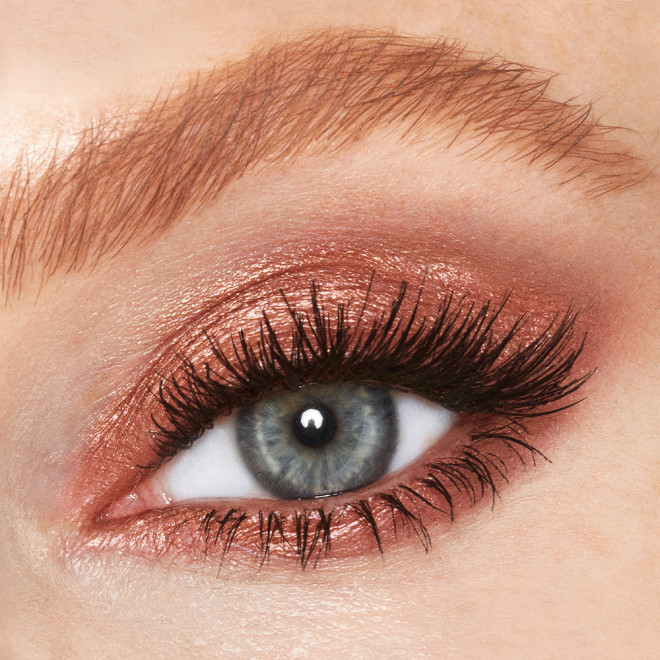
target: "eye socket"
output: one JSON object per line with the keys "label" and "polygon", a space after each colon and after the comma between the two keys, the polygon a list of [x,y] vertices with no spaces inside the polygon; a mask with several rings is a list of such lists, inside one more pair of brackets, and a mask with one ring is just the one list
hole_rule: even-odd
{"label": "eye socket", "polygon": [[161,493],[170,503],[219,498],[277,498],[288,499],[311,498],[353,490],[370,484],[414,461],[445,434],[454,423],[456,416],[444,407],[415,395],[358,383],[339,383],[304,387],[294,391],[277,393],[221,418],[190,447],[184,450],[154,473],[145,486],[149,493]]}

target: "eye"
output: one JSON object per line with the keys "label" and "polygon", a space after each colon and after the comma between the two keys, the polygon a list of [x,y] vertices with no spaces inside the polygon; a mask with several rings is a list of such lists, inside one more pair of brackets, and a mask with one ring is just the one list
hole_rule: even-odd
{"label": "eye", "polygon": [[[261,564],[275,557],[305,566],[327,556],[347,556],[384,548],[405,538],[417,537],[428,552],[431,544],[430,524],[454,521],[457,513],[487,497],[494,502],[500,485],[509,482],[512,467],[534,463],[543,453],[532,443],[542,418],[576,403],[570,399],[591,374],[572,374],[585,342],[575,335],[577,313],[570,309],[532,320],[506,304],[479,303],[444,292],[424,296],[424,286],[410,296],[405,281],[390,304],[370,300],[371,284],[360,302],[325,301],[313,281],[307,303],[299,294],[294,307],[281,289],[260,318],[245,312],[237,332],[222,332],[229,324],[214,320],[199,324],[175,346],[163,351],[166,361],[151,368],[137,387],[139,398],[122,403],[134,416],[112,415],[111,437],[117,437],[130,470],[101,498],[84,541],[97,548],[110,546],[149,556],[197,559],[228,555],[258,558]],[[113,451],[107,450],[109,470],[118,465]]]}
{"label": "eye", "polygon": [[294,391],[277,393],[215,421],[214,426],[155,473],[144,489],[160,492],[172,503],[196,500],[227,498],[262,498],[305,499],[351,491],[370,484],[414,461],[449,430],[456,416],[443,407],[417,396],[358,383],[339,383],[303,387]]}

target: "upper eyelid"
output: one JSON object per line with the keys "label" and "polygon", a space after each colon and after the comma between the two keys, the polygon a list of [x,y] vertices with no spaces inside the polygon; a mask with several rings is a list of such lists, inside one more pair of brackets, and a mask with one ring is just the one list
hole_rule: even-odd
{"label": "upper eyelid", "polygon": [[[535,389],[530,373],[550,382],[560,375],[562,383],[582,352],[585,340],[574,342],[574,327],[578,314],[569,307],[563,316],[558,313],[523,342],[525,316],[511,317],[504,324],[506,329],[501,337],[495,329],[507,303],[508,295],[498,305],[491,301],[475,308],[450,292],[433,309],[436,315],[432,322],[417,309],[423,298],[423,282],[416,294],[404,281],[383,318],[364,316],[371,289],[370,285],[363,300],[356,303],[357,316],[350,313],[348,306],[338,303],[336,310],[325,308],[320,288],[312,281],[310,292],[311,300],[307,310],[290,305],[284,292],[279,290],[289,316],[285,321],[287,344],[280,344],[280,334],[271,324],[265,310],[259,333],[248,339],[241,333],[222,345],[206,329],[201,333],[210,348],[211,359],[205,358],[201,363],[182,354],[177,372],[161,381],[155,393],[166,419],[177,429],[172,435],[164,424],[154,438],[159,459],[166,459],[183,447],[177,439],[185,426],[185,436],[194,441],[199,430],[206,428],[212,419],[247,403],[237,398],[247,383],[248,399],[253,397],[252,382],[262,383],[264,394],[281,388],[289,377],[283,364],[289,365],[295,377],[294,390],[309,365],[334,365],[340,357],[350,355],[353,379],[361,380],[367,364],[367,379],[374,376],[373,370],[380,360],[380,352],[370,353],[375,347],[388,346],[395,356],[376,381],[418,392],[443,405],[453,405],[446,393],[419,390],[418,373],[427,372],[437,351],[455,347],[443,356],[454,368],[457,354],[470,365],[472,383],[465,386],[473,394],[468,409],[473,412],[495,411],[492,401],[477,386],[481,377],[493,387],[491,380],[513,362],[536,365],[515,387],[510,381],[496,408],[497,412],[529,417],[528,403],[519,401],[521,389]],[[586,374],[562,386],[562,398],[580,388],[592,374]],[[407,369],[397,372],[397,358],[405,362],[411,358],[418,366],[411,381]],[[443,370],[433,366],[436,382]],[[537,393],[534,408],[541,406],[541,396]],[[507,350],[520,341],[513,354]],[[554,394],[547,403],[558,400]],[[218,372],[210,362],[221,367]],[[266,384],[277,383],[270,390]]]}
{"label": "upper eyelid", "polygon": [[61,269],[81,270],[93,266],[100,259],[119,252],[134,240],[158,235],[192,208],[213,200],[229,182],[260,161],[271,162],[331,143],[334,150],[381,126],[397,126],[410,138],[431,128],[448,145],[465,135],[483,141],[483,154],[508,144],[523,162],[537,162],[560,172],[559,180],[581,181],[589,192],[598,194],[634,185],[648,173],[648,164],[611,136],[611,128],[597,123],[590,106],[556,102],[544,94],[548,80],[527,67],[466,52],[445,42],[429,42],[380,33],[329,32],[266,49],[227,69],[199,75],[187,89],[154,103],[134,120],[116,119],[85,130],[76,149],[61,158],[53,157],[43,174],[29,178],[18,165],[0,203],[3,210],[4,244],[0,288],[8,295],[17,291],[29,264],[35,264],[45,277]]}

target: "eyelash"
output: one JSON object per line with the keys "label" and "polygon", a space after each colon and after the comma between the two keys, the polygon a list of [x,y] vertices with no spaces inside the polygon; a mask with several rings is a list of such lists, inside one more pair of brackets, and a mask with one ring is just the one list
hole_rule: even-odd
{"label": "eyelash", "polygon": [[[577,401],[551,407],[580,389],[593,372],[573,378],[569,377],[583,349],[586,335],[579,344],[574,339],[577,313],[570,308],[563,314],[557,313],[542,331],[526,342],[520,337],[528,319],[522,314],[502,332],[494,332],[509,299],[494,307],[490,301],[480,306],[448,292],[440,301],[433,321],[419,315],[424,284],[412,298],[412,308],[406,312],[411,295],[404,280],[389,310],[368,322],[371,282],[354,321],[349,304],[337,303],[332,311],[325,310],[318,285],[313,281],[310,287],[310,312],[298,312],[280,289],[290,323],[284,334],[276,329],[264,310],[257,339],[251,342],[242,331],[231,339],[231,352],[224,352],[211,330],[203,333],[210,357],[200,368],[184,355],[179,355],[181,367],[162,379],[154,393],[159,413],[152,414],[154,462],[140,467],[149,473],[190,445],[220,417],[269,393],[318,383],[360,381],[413,392],[455,412],[474,416],[482,422],[469,433],[470,441],[451,457],[425,464],[426,474],[409,483],[362,497],[329,511],[320,507],[284,514],[274,511],[258,511],[259,563],[267,562],[277,542],[290,547],[303,568],[330,551],[332,529],[340,517],[350,511],[365,523],[382,555],[384,533],[372,506],[375,500],[390,511],[393,535],[398,536],[397,525],[410,528],[428,553],[432,541],[419,508],[430,507],[454,520],[457,495],[464,494],[472,506],[489,493],[495,504],[499,482],[507,482],[507,464],[514,459],[523,466],[545,456],[525,439],[528,433],[525,420],[554,413],[575,405]],[[221,544],[220,561],[227,554],[249,514],[231,506],[224,514],[213,508],[204,514],[198,526],[205,550]]]}

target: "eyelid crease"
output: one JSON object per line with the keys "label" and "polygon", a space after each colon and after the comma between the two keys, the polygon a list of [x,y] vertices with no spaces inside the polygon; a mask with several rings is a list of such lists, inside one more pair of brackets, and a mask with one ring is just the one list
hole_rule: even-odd
{"label": "eyelid crease", "polygon": [[471,155],[487,156],[507,145],[513,148],[519,160],[560,171],[560,182],[582,182],[589,194],[596,195],[633,186],[650,173],[646,162],[613,138],[614,128],[598,123],[590,105],[556,102],[545,94],[550,79],[531,69],[499,58],[479,56],[441,39],[433,42],[381,32],[324,32],[259,50],[242,62],[195,76],[183,90],[174,90],[132,117],[97,121],[81,134],[79,144],[69,154],[44,157],[42,172],[31,172],[27,159],[17,164],[0,200],[2,254],[0,288],[7,295],[18,293],[25,273],[35,270],[43,279],[56,272],[84,271],[134,242],[158,236],[186,213],[215,199],[228,183],[259,162],[266,164],[293,158],[308,149],[315,151],[339,150],[381,127],[398,130],[408,142],[429,134],[448,147],[475,138],[480,146],[469,148]]}

